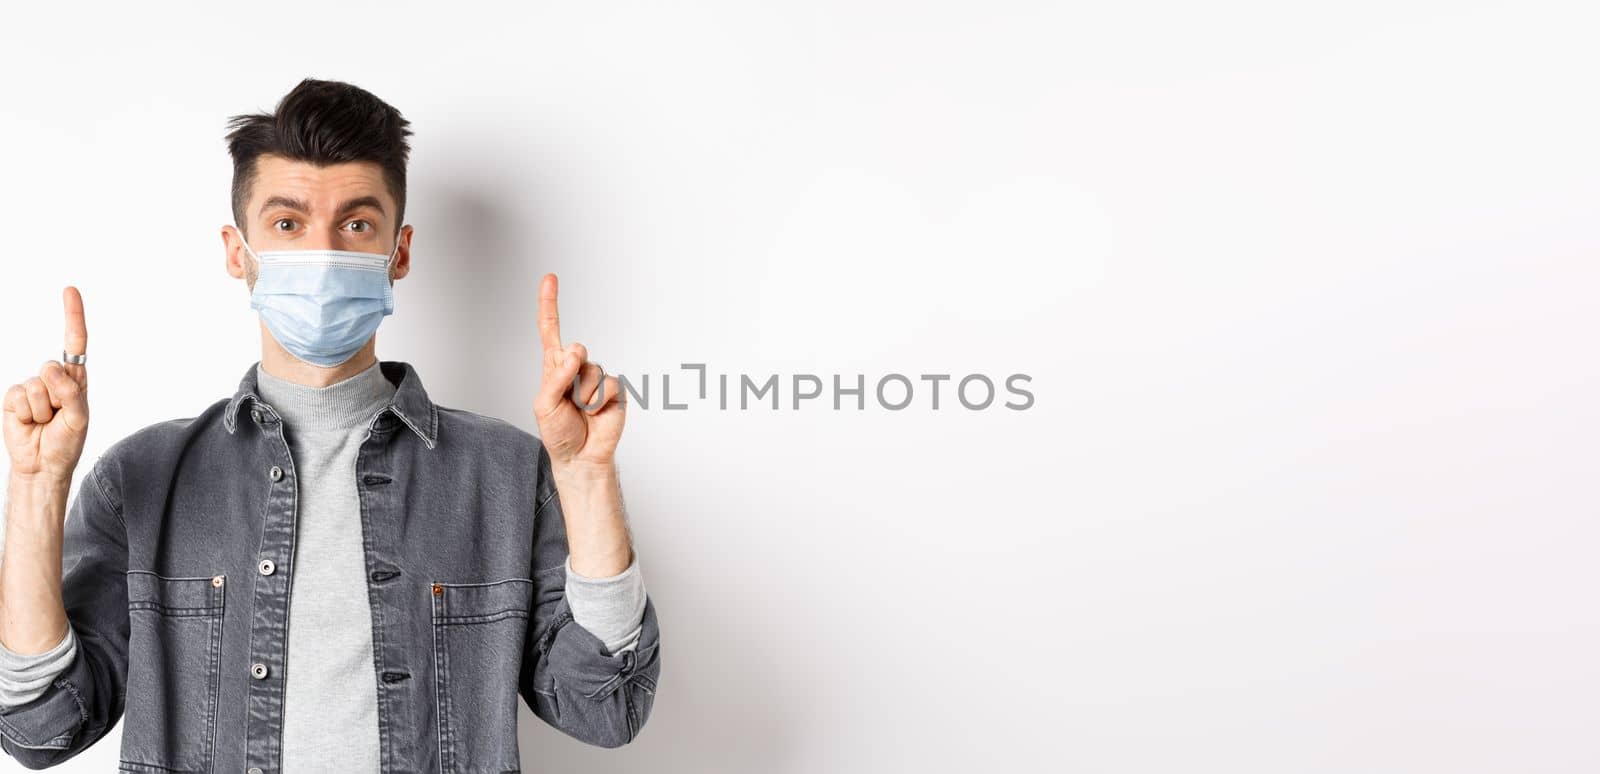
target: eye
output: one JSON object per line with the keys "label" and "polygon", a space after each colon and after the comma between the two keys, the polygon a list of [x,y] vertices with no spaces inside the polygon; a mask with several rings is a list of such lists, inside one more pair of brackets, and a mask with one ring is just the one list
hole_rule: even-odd
{"label": "eye", "polygon": [[295,222],[291,219],[287,218],[280,218],[274,222],[274,227],[280,231],[284,231],[288,229],[281,228],[281,225],[287,223],[293,224]]}
{"label": "eye", "polygon": [[363,226],[363,228],[356,229],[356,233],[363,233],[371,231],[372,227],[369,221],[361,220],[354,220],[356,221],[351,221],[349,225],[354,226],[359,224]]}

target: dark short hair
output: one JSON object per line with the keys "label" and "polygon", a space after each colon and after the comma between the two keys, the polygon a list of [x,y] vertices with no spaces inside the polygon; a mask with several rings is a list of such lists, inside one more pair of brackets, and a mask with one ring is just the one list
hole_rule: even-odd
{"label": "dark short hair", "polygon": [[233,160],[232,209],[236,227],[248,234],[246,210],[257,175],[257,159],[265,153],[322,166],[353,161],[370,161],[381,165],[389,192],[396,203],[395,230],[397,235],[404,217],[410,124],[396,109],[365,90],[348,83],[305,78],[279,101],[274,112],[231,116],[226,140]]}

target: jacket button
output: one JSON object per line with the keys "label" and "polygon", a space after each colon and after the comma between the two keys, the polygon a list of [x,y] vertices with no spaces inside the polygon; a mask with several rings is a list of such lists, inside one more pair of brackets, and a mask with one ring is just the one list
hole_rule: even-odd
{"label": "jacket button", "polygon": [[252,664],[250,670],[252,677],[256,679],[264,679],[268,673],[268,669],[266,665],[260,662]]}
{"label": "jacket button", "polygon": [[283,472],[279,466],[273,465],[270,470],[269,473],[270,478],[274,481],[280,480],[282,478]]}
{"label": "jacket button", "polygon": [[258,565],[258,569],[261,575],[272,575],[275,570],[275,563],[269,559],[262,559]]}
{"label": "jacket button", "polygon": [[258,767],[252,767],[247,770],[246,774],[263,774],[263,770]]}

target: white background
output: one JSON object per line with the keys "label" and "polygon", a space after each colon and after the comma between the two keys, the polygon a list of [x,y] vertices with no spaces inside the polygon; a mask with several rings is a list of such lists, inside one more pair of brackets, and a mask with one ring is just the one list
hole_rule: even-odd
{"label": "white background", "polygon": [[[620,455],[637,549],[663,628],[663,673],[653,715],[634,744],[615,750],[585,747],[523,711],[522,760],[530,772],[657,772],[1592,772],[1600,769],[1596,493],[1596,207],[1600,200],[1597,18],[1578,3],[807,3],[242,4],[236,10],[10,6],[0,37],[1,386],[24,380],[61,349],[61,287],[82,289],[90,333],[93,421],[86,461],[140,426],[196,413],[231,394],[260,351],[245,283],[225,275],[219,230],[229,219],[225,118],[271,108],[302,76],[347,80],[377,93],[415,122],[408,222],[416,227],[412,268],[379,335],[379,357],[413,362],[435,400],[534,427],[536,281],[545,270],[561,274],[564,332],[614,372],[657,375],[699,361],[718,374],[1030,373],[1033,409],[908,408],[832,411],[830,395],[797,411],[632,411]],[[107,771],[118,758],[116,732],[59,771]]]}

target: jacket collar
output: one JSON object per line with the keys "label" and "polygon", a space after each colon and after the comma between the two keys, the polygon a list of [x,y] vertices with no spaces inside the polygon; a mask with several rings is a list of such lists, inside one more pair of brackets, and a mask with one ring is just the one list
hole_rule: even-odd
{"label": "jacket collar", "polygon": [[[408,361],[379,360],[379,366],[384,376],[396,386],[395,396],[383,411],[393,413],[407,426],[417,433],[430,450],[437,445],[438,408],[429,398],[415,369]],[[259,394],[257,372],[260,360],[251,364],[240,381],[237,390],[224,409],[223,422],[228,434],[234,434],[237,414],[246,399],[266,406]]]}

